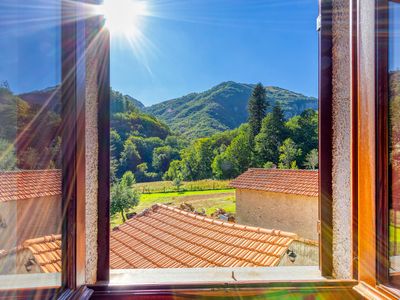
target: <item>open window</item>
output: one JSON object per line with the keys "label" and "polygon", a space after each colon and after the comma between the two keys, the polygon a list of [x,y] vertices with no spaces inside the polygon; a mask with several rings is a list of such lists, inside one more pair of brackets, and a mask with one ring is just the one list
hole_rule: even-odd
{"label": "open window", "polygon": [[[308,2],[295,5],[239,2],[234,4],[223,1],[211,9],[210,4],[201,1],[189,4],[176,3],[165,6],[149,2],[121,1],[122,8],[106,0],[101,8],[111,33],[110,62],[111,91],[110,104],[110,131],[111,225],[109,254],[100,253],[101,262],[110,261],[112,282],[146,280],[158,279],[195,281],[205,277],[189,271],[185,278],[175,277],[179,268],[221,267],[221,278],[234,281],[244,279],[240,267],[264,267],[262,273],[270,266],[308,266],[297,271],[316,280],[321,278],[320,265],[324,276],[332,275],[332,178],[331,77],[331,23],[329,3],[321,1],[321,63],[319,104],[317,99],[318,87],[318,35],[315,29],[315,21],[318,14],[318,3]],[[253,117],[259,121],[253,131],[248,103],[252,100],[264,102],[267,108],[253,110]],[[298,51],[282,56],[291,48],[287,43],[297,44]],[[107,279],[106,264],[100,264],[102,278]],[[100,219],[102,230],[106,230],[106,219]],[[323,168],[322,174],[316,169],[320,160]],[[134,18],[129,14],[127,7],[136,11]],[[284,24],[272,21],[284,16]],[[265,81],[266,87],[255,85],[260,81]],[[318,130],[325,141],[318,142]],[[287,13],[294,14],[292,18],[287,19]],[[99,202],[100,209],[107,202]],[[267,18],[272,24],[263,24]],[[274,39],[274,48],[268,43]],[[318,127],[318,118],[324,120]],[[318,107],[323,115],[318,117]],[[213,269],[203,269],[204,274]]]}

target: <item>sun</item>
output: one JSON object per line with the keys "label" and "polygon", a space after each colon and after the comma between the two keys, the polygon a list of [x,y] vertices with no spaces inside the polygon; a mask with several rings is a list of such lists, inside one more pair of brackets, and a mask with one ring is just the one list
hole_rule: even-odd
{"label": "sun", "polygon": [[98,7],[98,12],[105,17],[106,26],[109,30],[112,35],[123,35],[133,37],[139,35],[141,31],[141,28],[144,17],[149,14],[148,7],[148,1],[138,0],[104,0],[103,4]]}

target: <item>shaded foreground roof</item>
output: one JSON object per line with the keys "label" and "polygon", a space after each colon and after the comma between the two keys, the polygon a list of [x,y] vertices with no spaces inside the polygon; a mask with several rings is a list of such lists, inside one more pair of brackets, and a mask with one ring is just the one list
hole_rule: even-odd
{"label": "shaded foreground roof", "polygon": [[48,196],[52,196],[61,195],[61,170],[42,170],[22,171],[0,172],[0,202],[12,201],[36,198]]}
{"label": "shaded foreground roof", "polygon": [[277,265],[289,246],[297,236],[292,233],[283,232],[278,230],[270,230],[224,222],[197,215],[164,205],[158,204],[124,223],[111,233],[111,269],[149,268],[191,268],[214,267],[240,267],[273,266]]}
{"label": "shaded foreground roof", "polygon": [[37,263],[41,269],[43,273],[48,273],[61,272],[61,235],[53,235],[32,239],[26,240],[22,245],[9,251],[0,250],[0,258],[17,252],[25,250],[29,250]]}
{"label": "shaded foreground roof", "polygon": [[[157,204],[119,226],[111,232],[110,253],[111,269],[159,268],[193,268],[216,267],[254,267],[259,266],[268,267],[277,266],[293,241],[298,239],[297,234],[275,230],[271,230],[225,222],[197,215],[175,208],[164,205]],[[0,258],[9,254],[28,249],[32,254],[36,262],[44,273],[61,272],[61,235],[52,235],[39,238],[27,240],[20,246],[9,251],[0,250]]]}
{"label": "shaded foreground roof", "polygon": [[251,168],[230,182],[230,186],[235,188],[255,190],[282,193],[312,196],[317,197],[319,193],[318,190],[318,171],[312,170],[293,170],[271,169]]}

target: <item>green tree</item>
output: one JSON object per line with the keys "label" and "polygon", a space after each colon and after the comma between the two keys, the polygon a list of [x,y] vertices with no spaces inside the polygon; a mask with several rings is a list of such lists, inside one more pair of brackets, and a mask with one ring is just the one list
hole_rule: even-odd
{"label": "green tree", "polygon": [[180,177],[181,176],[179,176],[175,178],[172,183],[173,185],[173,187],[174,185],[179,193],[180,190],[181,185],[182,187],[182,181]]}
{"label": "green tree", "polygon": [[135,177],[137,181],[138,182],[142,182],[146,181],[148,171],[148,167],[147,163],[142,163],[138,165],[135,172]]}
{"label": "green tree", "polygon": [[32,147],[28,147],[28,148],[20,152],[17,157],[18,159],[18,166],[20,169],[33,170],[38,169],[38,168],[40,164],[40,155],[37,149],[36,149]]}
{"label": "green tree", "polygon": [[176,178],[183,178],[181,167],[181,163],[183,163],[179,160],[174,160],[170,163],[169,168],[162,178],[165,180],[173,180]]}
{"label": "green tree", "polygon": [[126,171],[128,172],[125,172],[123,176],[122,175],[121,183],[127,186],[128,187],[132,187],[136,182],[134,174],[130,171]]}
{"label": "green tree", "polygon": [[146,138],[135,136],[130,137],[131,141],[135,144],[139,154],[142,162],[146,162],[150,169],[152,166],[152,162],[154,149],[164,146],[164,141],[157,137],[152,137]]}
{"label": "green tree", "polygon": [[154,149],[153,151],[153,155],[152,164],[155,171],[159,173],[164,174],[168,169],[171,162],[171,161],[179,159],[179,152],[175,149],[174,149],[170,146],[162,146],[164,147],[159,147]]}
{"label": "green tree", "polygon": [[192,146],[183,150],[181,155],[182,159],[181,167],[183,178],[186,180],[194,180],[207,179],[212,177],[212,170],[211,166],[214,155],[211,140],[207,138],[200,138],[195,141]]}
{"label": "green tree", "polygon": [[252,156],[253,155],[250,129],[245,127],[226,149],[226,151],[216,156],[212,164],[213,173],[216,178],[223,179],[227,179],[235,177],[247,170],[251,165],[253,159]]}
{"label": "green tree", "polygon": [[123,143],[120,136],[115,130],[111,129],[110,134],[110,148],[111,156],[114,158],[118,160],[120,157],[121,153],[123,150]]}
{"label": "green tree", "polygon": [[265,89],[261,83],[258,83],[253,90],[252,94],[249,100],[248,107],[248,111],[249,115],[248,120],[251,130],[251,132],[255,137],[259,133],[262,123],[262,121],[266,115],[268,104],[266,98],[266,93]]}
{"label": "green tree", "polygon": [[275,164],[272,162],[269,161],[267,162],[263,165],[263,168],[268,169],[272,169],[276,168],[276,164]]}
{"label": "green tree", "polygon": [[318,168],[319,160],[318,150],[316,149],[312,149],[306,156],[306,157],[305,161],[304,166],[309,169],[316,169]]}
{"label": "green tree", "polygon": [[141,162],[141,158],[139,153],[137,150],[136,146],[133,142],[132,139],[127,139],[124,144],[124,149],[121,154],[120,162],[119,175],[124,173],[127,171],[132,170],[136,170],[137,164],[138,166]]}
{"label": "green tree", "polygon": [[293,140],[302,151],[302,154],[299,158],[300,165],[304,165],[306,157],[305,156],[313,149],[318,149],[318,113],[312,109],[307,109],[300,114],[300,116],[292,118],[286,125],[290,132],[290,135]]}
{"label": "green tree", "polygon": [[281,147],[280,146],[279,167],[281,169],[297,169],[298,167],[297,161],[303,152],[298,147],[291,138],[287,138],[283,143]]}
{"label": "green tree", "polygon": [[125,214],[127,210],[134,207],[138,205],[140,200],[140,194],[135,190],[128,186],[122,182],[117,182],[112,185],[111,190],[111,195],[110,212],[113,217],[115,215],[120,212],[123,222],[127,221]]}
{"label": "green tree", "polygon": [[279,104],[277,104],[273,107],[273,111],[266,116],[263,120],[261,129],[259,134],[255,138],[255,165],[259,166],[263,166],[268,161],[278,165],[279,157],[279,147],[281,146],[287,135],[287,131],[285,125],[285,121],[283,112]]}
{"label": "green tree", "polygon": [[6,140],[0,138],[0,171],[6,171],[15,170],[17,161],[16,159],[14,146]]}
{"label": "green tree", "polygon": [[240,175],[238,164],[236,160],[226,152],[223,152],[215,157],[212,164],[212,168],[215,178],[220,179],[230,179],[236,177],[239,173]]}

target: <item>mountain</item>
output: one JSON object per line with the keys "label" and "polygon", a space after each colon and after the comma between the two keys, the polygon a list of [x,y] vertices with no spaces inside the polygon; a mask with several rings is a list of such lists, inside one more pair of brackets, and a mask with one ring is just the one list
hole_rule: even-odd
{"label": "mountain", "polygon": [[[198,93],[192,93],[182,97],[162,102],[143,109],[146,113],[151,114],[165,122],[173,131],[191,138],[210,136],[214,133],[230,129],[236,128],[247,121],[248,114],[247,109],[248,100],[255,85],[239,83],[228,81],[220,84],[204,92]],[[287,118],[298,115],[306,109],[318,110],[318,102],[316,98],[310,97],[284,89],[272,86],[266,86],[267,99],[271,109],[275,102],[279,102],[284,110]]]}
{"label": "mountain", "polygon": [[124,95],[121,93],[113,89],[111,89],[110,97],[112,108],[113,110],[113,105],[117,103],[122,102],[130,103],[137,108],[141,110],[145,108],[144,104],[138,100],[128,95]]}
{"label": "mountain", "polygon": [[[60,102],[61,95],[61,91],[58,86],[54,86],[41,90],[34,91],[18,95],[18,97],[22,99],[31,105],[41,106],[42,107],[45,103],[47,109],[54,111],[58,113],[61,111],[61,100]],[[136,99],[128,95],[124,95],[116,90],[111,89],[110,97],[112,109],[120,103],[132,103],[134,107],[137,107],[138,109],[142,109],[145,107],[143,103]]]}
{"label": "mountain", "polygon": [[46,105],[46,108],[53,111],[60,112],[61,108],[61,100],[60,102],[61,95],[61,91],[57,86],[53,86],[55,87],[51,87],[41,90],[34,91],[18,95],[18,97],[22,99],[29,104],[32,105],[41,106]]}

